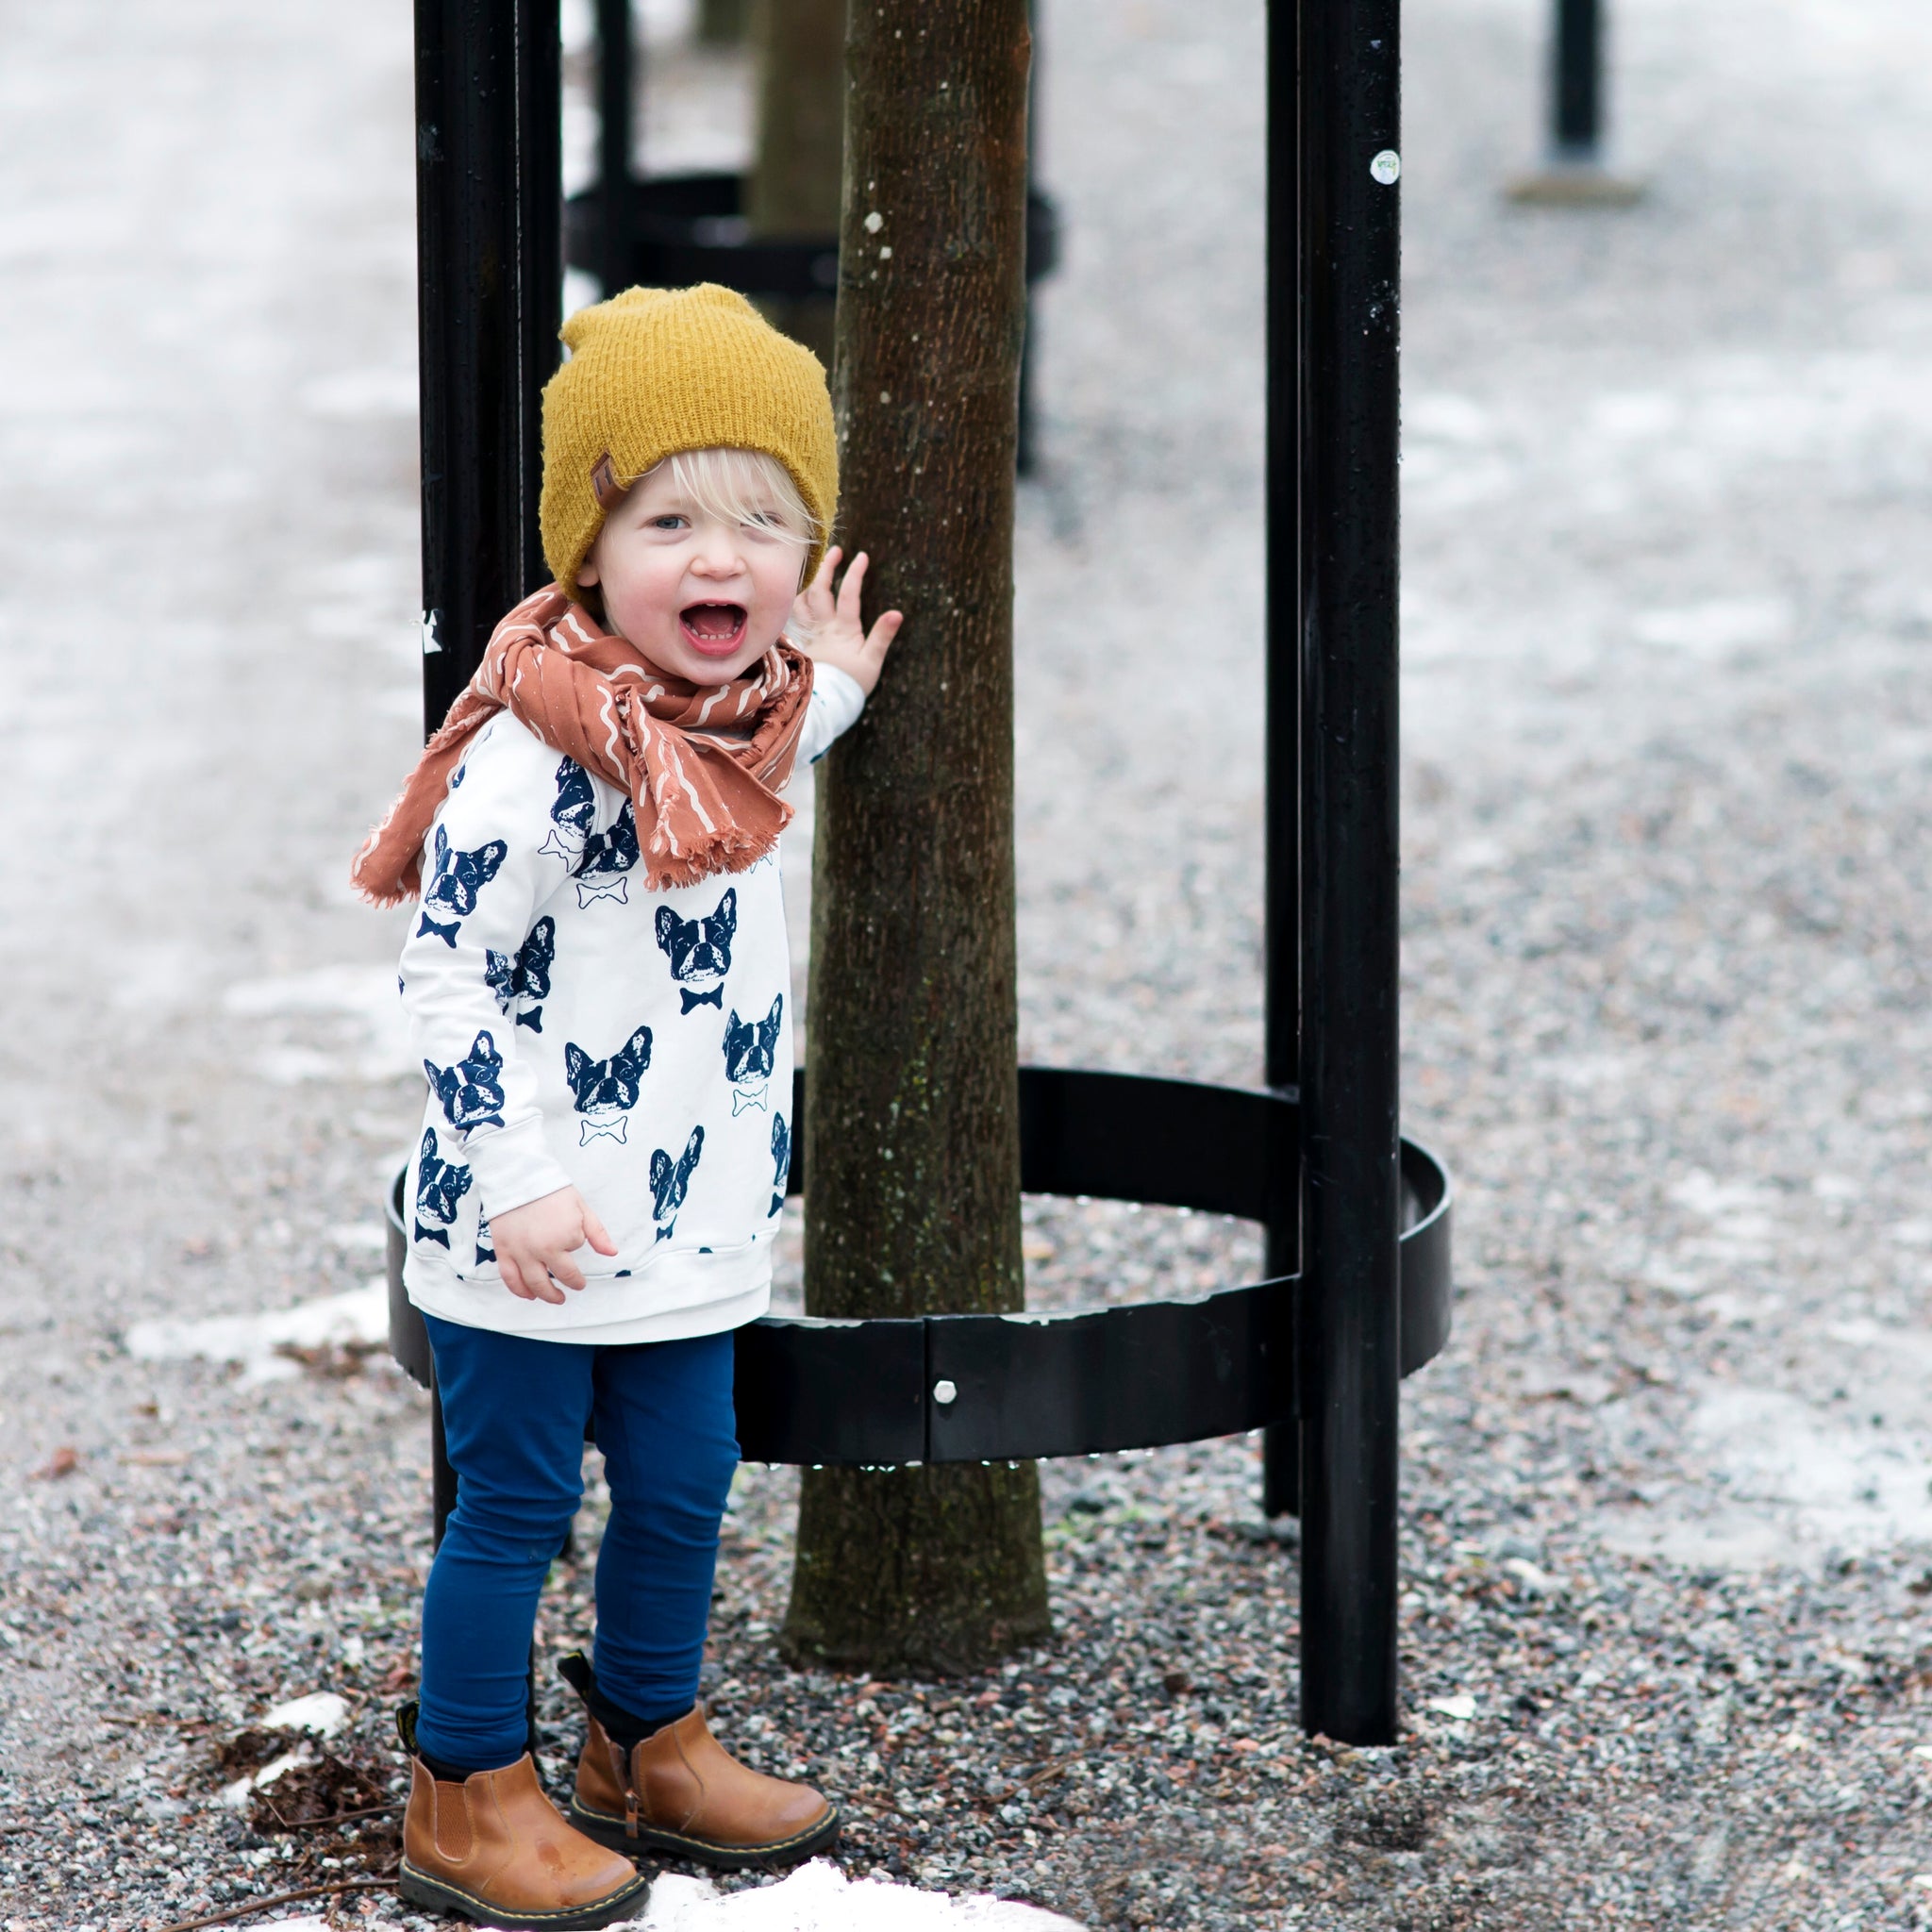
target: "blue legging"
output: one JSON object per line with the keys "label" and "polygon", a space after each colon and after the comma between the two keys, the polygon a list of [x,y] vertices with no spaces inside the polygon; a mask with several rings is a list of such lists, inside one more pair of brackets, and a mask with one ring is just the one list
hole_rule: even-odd
{"label": "blue legging", "polygon": [[458,1497],[425,1592],[419,1746],[436,1760],[478,1770],[512,1763],[525,1750],[527,1670],[539,1593],[579,1506],[586,1422],[603,1457],[612,1504],[596,1568],[595,1666],[599,1688],[623,1708],[641,1715],[686,1711],[696,1697],[722,1514],[739,1457],[732,1394],[734,1349],[731,1333],[634,1346],[598,1347],[495,1333],[426,1316]]}

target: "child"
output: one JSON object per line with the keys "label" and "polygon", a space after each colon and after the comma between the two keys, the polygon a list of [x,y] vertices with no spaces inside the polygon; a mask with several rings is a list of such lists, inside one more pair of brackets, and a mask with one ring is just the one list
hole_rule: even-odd
{"label": "child", "polygon": [[[735,293],[708,285],[679,291],[630,291],[573,316],[562,332],[573,353],[543,393],[542,541],[557,582],[515,607],[355,868],[358,887],[381,905],[422,894],[401,961],[403,1001],[432,1091],[408,1184],[411,1237],[404,1280],[429,1330],[458,1501],[425,1592],[421,1702],[401,1716],[413,1764],[399,1887],[405,1897],[507,1926],[597,1926],[632,1915],[648,1887],[625,1856],[658,1848],[727,1867],[802,1857],[835,1837],[839,1813],[815,1790],[745,1770],[712,1739],[695,1700],[722,1511],[736,1465],[732,1329],[764,1312],[789,1160],[791,1001],[776,841],[791,812],[778,796],[798,762],[816,758],[858,716],[901,619],[860,625],[861,554],[832,594],[836,447],[824,370]],[[526,1679],[538,1594],[578,1507],[586,1424],[604,1456],[612,1506],[597,1565],[595,1667],[574,1656],[560,1667],[587,1704],[588,1731],[567,1824],[542,1792],[526,1742]]]}

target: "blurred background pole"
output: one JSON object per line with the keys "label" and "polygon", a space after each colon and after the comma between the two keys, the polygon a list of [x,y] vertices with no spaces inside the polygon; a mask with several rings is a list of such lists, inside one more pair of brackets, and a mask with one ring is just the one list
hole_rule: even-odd
{"label": "blurred background pole", "polygon": [[1599,0],[1557,0],[1553,56],[1554,65],[1552,143],[1556,157],[1574,162],[1598,163],[1601,130],[1601,17]]}
{"label": "blurred background pole", "polygon": [[703,42],[710,44],[736,44],[744,40],[748,27],[752,0],[698,0],[697,38]]}
{"label": "blurred background pole", "polygon": [[[755,0],[750,34],[757,108],[757,150],[746,183],[744,211],[754,238],[814,238],[831,236],[839,229],[843,148],[846,0]],[[837,290],[828,286],[822,294],[760,298],[758,306],[773,325],[813,350],[830,371]]]}
{"label": "blurred background pole", "polygon": [[1393,1742],[1397,1723],[1397,1536],[1399,1369],[1398,860],[1397,692],[1400,0],[1302,0],[1299,83],[1301,296],[1302,951],[1303,1282],[1297,1327],[1302,1468],[1302,1722],[1307,1730],[1362,1745]]}
{"label": "blurred background pole", "polygon": [[630,280],[632,206],[633,93],[635,79],[631,0],[596,0],[598,44],[599,180],[599,278],[606,297],[627,286]]}
{"label": "blurred background pole", "polygon": [[1527,204],[1624,206],[1641,198],[1641,184],[1611,170],[1605,156],[1604,0],[1555,0],[1548,57],[1548,145],[1541,167],[1511,181],[1507,192],[1511,199]]}
{"label": "blurred background pole", "polygon": [[[1270,0],[1267,18],[1266,87],[1266,424],[1265,464],[1266,691],[1264,943],[1265,1000],[1264,1079],[1275,1092],[1292,1091],[1300,1081],[1301,991],[1300,821],[1301,641],[1300,584],[1300,370],[1297,68],[1298,0]],[[1293,1274],[1301,1267],[1299,1150],[1288,1148],[1271,1165],[1279,1176],[1266,1229],[1265,1273],[1272,1278]],[[1269,1517],[1300,1513],[1299,1422],[1290,1419],[1264,1431],[1263,1509]],[[1276,1346],[1291,1351],[1291,1336],[1284,1334]],[[1285,1329],[1292,1318],[1291,1303],[1282,1309]]]}
{"label": "blurred background pole", "polygon": [[541,387],[558,364],[561,293],[560,67],[558,0],[416,0],[415,16],[425,716],[432,729],[469,678],[496,623],[515,602],[546,580],[536,515],[541,483]]}

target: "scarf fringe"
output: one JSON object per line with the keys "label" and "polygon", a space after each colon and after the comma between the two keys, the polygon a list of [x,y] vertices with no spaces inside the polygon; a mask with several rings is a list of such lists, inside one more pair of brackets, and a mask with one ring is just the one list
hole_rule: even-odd
{"label": "scarf fringe", "polygon": [[792,821],[793,808],[784,804],[779,826],[771,835],[741,835],[717,840],[707,854],[685,860],[664,859],[654,866],[649,860],[643,861],[648,885],[654,890],[676,889],[699,884],[708,878],[749,869],[774,849],[779,833]]}

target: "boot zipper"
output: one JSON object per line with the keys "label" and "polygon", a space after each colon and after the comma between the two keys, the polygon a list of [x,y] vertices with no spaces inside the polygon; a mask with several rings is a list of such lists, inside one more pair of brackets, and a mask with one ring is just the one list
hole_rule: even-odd
{"label": "boot zipper", "polygon": [[623,1748],[613,1740],[606,1739],[612,1765],[624,1787],[625,1809],[625,1834],[627,1839],[635,1840],[640,1836],[639,1814],[639,1802],[632,1764],[632,1753]]}

